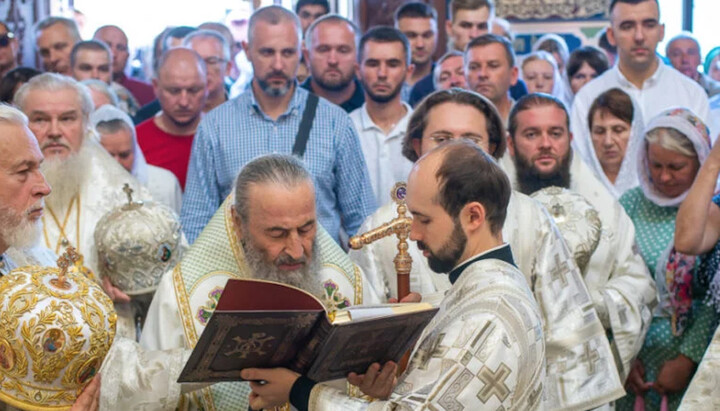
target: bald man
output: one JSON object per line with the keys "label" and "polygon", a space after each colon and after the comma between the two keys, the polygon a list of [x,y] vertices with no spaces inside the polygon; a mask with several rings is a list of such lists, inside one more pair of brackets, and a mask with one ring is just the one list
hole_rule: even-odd
{"label": "bald man", "polygon": [[175,48],[165,52],[160,59],[153,83],[153,87],[161,107],[159,114],[139,124],[136,129],[139,144],[149,164],[168,169],[175,174],[184,189],[192,143],[208,95],[207,82],[207,71],[205,62],[193,49]]}
{"label": "bald man", "polygon": [[124,71],[129,57],[128,38],[122,29],[117,26],[111,25],[107,25],[99,28],[94,33],[93,38],[106,44],[110,49],[112,57],[112,73],[113,81],[118,83],[127,88],[142,106],[147,104],[155,99],[155,95],[152,86],[145,82],[126,76]]}

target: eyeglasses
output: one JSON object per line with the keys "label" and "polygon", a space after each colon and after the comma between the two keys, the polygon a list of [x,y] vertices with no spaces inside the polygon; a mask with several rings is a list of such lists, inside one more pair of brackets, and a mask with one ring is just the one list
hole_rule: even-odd
{"label": "eyeglasses", "polygon": [[0,36],[0,47],[6,47],[10,44],[10,40],[14,38],[14,34],[10,32],[8,32],[1,35]]}
{"label": "eyeglasses", "polygon": [[226,62],[227,60],[223,58],[212,56],[213,57],[209,57],[202,59],[205,61],[206,65],[216,65],[221,64]]}

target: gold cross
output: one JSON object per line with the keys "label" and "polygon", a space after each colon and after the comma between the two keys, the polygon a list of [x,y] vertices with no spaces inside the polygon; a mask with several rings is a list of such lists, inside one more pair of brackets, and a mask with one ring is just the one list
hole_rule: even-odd
{"label": "gold cross", "polygon": [[511,369],[503,363],[501,363],[496,371],[491,371],[487,366],[483,366],[477,376],[484,384],[484,386],[477,396],[485,404],[493,395],[497,397],[500,402],[502,402],[510,395],[510,390],[504,382],[511,373]]}

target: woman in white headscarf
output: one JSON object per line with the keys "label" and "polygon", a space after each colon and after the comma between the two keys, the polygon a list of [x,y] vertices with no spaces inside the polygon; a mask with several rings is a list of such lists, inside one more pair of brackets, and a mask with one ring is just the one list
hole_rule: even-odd
{"label": "woman in white headscarf", "polygon": [[178,213],[180,212],[182,197],[182,192],[178,181],[172,172],[159,167],[149,165],[146,161],[144,156],[137,143],[136,131],[132,121],[126,113],[119,109],[110,105],[104,105],[90,114],[90,121],[98,136],[100,144],[127,170],[142,184],[147,187],[154,199],[168,206]]}
{"label": "woman in white headscarf", "polygon": [[679,207],[685,199],[701,165],[710,153],[710,141],[707,127],[695,114],[684,108],[666,110],[650,120],[636,154],[636,164],[640,187],[629,190],[620,198],[620,202],[633,222],[636,230],[636,245],[650,271],[654,274],[659,296],[659,302],[643,344],[626,383],[628,395],[616,403],[618,410],[632,410],[643,402],[647,410],[660,410],[662,402],[667,401],[667,409],[672,410],[677,408],[694,372],[706,349],[713,329],[714,310],[704,302],[707,290],[707,255],[693,256],[678,252],[674,247],[675,223]]}
{"label": "woman in white headscarf", "polygon": [[527,87],[529,93],[544,93],[549,94],[563,102],[567,108],[569,105],[570,101],[566,100],[566,89],[564,80],[555,60],[550,53],[543,51],[536,51],[524,57],[521,64],[521,76]]}
{"label": "woman in white headscarf", "polygon": [[637,150],[643,138],[643,123],[641,113],[638,106],[628,94],[617,88],[613,88],[599,95],[591,105],[588,115],[588,121],[591,139],[589,147],[590,158],[585,160],[595,174],[617,199],[628,190],[638,185],[637,169],[636,164]]}
{"label": "woman in white headscarf", "polygon": [[570,55],[568,46],[564,39],[558,35],[553,33],[549,33],[542,36],[533,44],[532,49],[533,52],[542,51],[548,52],[552,55],[556,62],[558,70],[562,79],[562,86],[561,90],[563,94],[560,100],[564,102],[567,106],[573,100],[573,94],[569,87],[568,88],[569,83],[566,72],[566,65]]}

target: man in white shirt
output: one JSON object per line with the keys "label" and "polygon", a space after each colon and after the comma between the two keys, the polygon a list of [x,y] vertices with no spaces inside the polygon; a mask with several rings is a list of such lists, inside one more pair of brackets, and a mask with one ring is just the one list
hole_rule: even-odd
{"label": "man in white shirt", "polygon": [[389,193],[396,182],[406,180],[413,164],[402,155],[402,143],[408,120],[412,113],[411,107],[401,100],[401,91],[405,78],[414,68],[410,60],[410,48],[408,40],[404,34],[395,28],[387,27],[378,27],[370,30],[361,38],[359,49],[359,74],[365,95],[365,104],[349,114],[360,137],[360,142],[368,169],[374,194],[378,204],[382,204],[389,200]]}
{"label": "man in white shirt", "polygon": [[687,107],[706,122],[709,117],[709,107],[705,91],[695,82],[673,68],[662,63],[656,54],[657,44],[664,39],[664,25],[659,23],[659,8],[657,0],[612,0],[609,11],[611,25],[607,30],[608,40],[618,49],[618,60],[615,66],[583,87],[575,97],[572,109],[571,128],[574,136],[573,147],[587,164],[592,154],[587,115],[591,105],[598,95],[614,87],[620,88],[636,100],[641,110],[643,119],[648,120],[664,110],[674,106]]}

